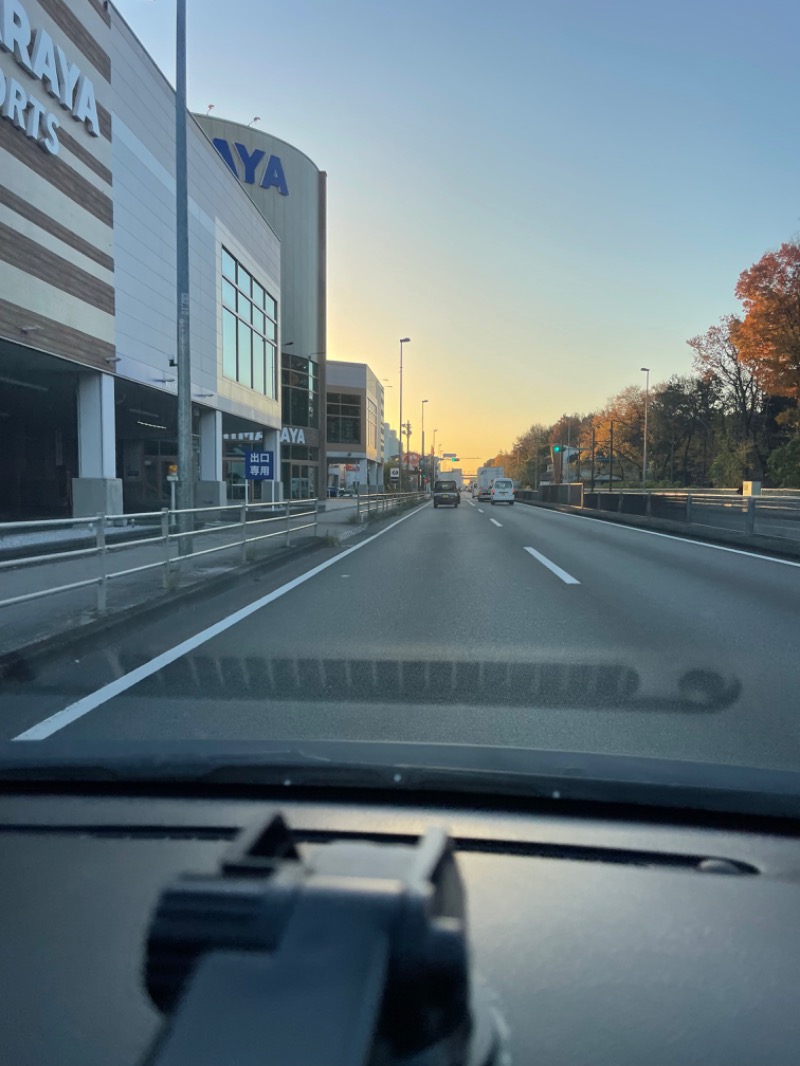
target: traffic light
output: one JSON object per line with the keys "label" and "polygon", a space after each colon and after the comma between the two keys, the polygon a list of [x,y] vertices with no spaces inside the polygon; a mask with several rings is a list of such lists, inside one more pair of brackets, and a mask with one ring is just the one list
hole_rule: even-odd
{"label": "traffic light", "polygon": [[560,444],[557,444],[553,446],[553,453],[557,453],[561,452],[562,449]]}

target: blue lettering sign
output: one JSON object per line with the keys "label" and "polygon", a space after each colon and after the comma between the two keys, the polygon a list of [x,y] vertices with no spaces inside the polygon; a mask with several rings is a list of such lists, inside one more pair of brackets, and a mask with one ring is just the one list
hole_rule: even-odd
{"label": "blue lettering sign", "polygon": [[245,451],[245,480],[274,480],[274,451]]}
{"label": "blue lettering sign", "polygon": [[244,166],[244,181],[248,184],[255,184],[256,176],[256,170],[258,166],[264,158],[266,153],[262,149],[257,149],[250,153],[245,145],[236,142],[235,147],[240,158]]}
{"label": "blue lettering sign", "polygon": [[244,170],[244,183],[254,185],[257,181],[257,173],[263,161],[267,160],[259,185],[263,189],[276,188],[281,195],[285,196],[289,194],[286,180],[280,157],[271,155],[267,158],[266,152],[261,149],[255,149],[251,152],[244,144],[235,141],[236,156],[228,141],[222,138],[214,138],[213,143],[220,155],[237,179],[242,180],[236,160],[238,155]]}

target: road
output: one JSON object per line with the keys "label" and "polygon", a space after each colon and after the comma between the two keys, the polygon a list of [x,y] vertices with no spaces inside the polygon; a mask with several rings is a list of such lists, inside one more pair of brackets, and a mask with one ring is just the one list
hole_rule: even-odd
{"label": "road", "polygon": [[350,548],[324,548],[257,581],[238,585],[210,600],[82,653],[78,661],[59,659],[9,684],[3,693],[2,737],[82,742],[88,739],[275,738],[417,739],[609,752],[775,767],[799,767],[798,664],[800,564],[534,507],[477,505],[464,496],[459,509],[422,507],[356,535]]}

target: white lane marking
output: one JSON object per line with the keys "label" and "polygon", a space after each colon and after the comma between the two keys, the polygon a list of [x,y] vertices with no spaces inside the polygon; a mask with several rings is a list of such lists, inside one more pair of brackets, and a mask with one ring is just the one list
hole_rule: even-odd
{"label": "white lane marking", "polygon": [[479,513],[483,514],[484,512],[482,508],[478,508],[478,513]]}
{"label": "white lane marking", "polygon": [[531,547],[525,547],[524,550],[529,553],[563,581],[564,583],[572,585],[579,585],[581,582],[559,567],[543,555]]}
{"label": "white lane marking", "polygon": [[[737,554],[752,558],[797,568],[800,567],[800,562],[762,554],[757,552],[725,546],[675,534],[646,529],[614,522],[605,522],[603,526],[670,539],[697,546]],[[581,519],[591,522],[604,521],[588,516],[540,508],[531,508],[531,510],[547,510],[547,513],[564,517]],[[714,527],[703,527],[712,530]]]}
{"label": "white lane marking", "polygon": [[494,518],[489,518],[490,522],[494,524],[496,526],[500,528],[502,528],[502,524]]}
{"label": "white lane marking", "polygon": [[405,515],[373,535],[354,545],[205,629],[139,667],[52,715],[13,738],[14,741],[39,741],[47,738],[181,657],[242,621],[261,609],[362,548],[428,506],[428,502]]}
{"label": "white lane marking", "polygon": [[472,500],[468,500],[466,501],[470,504],[469,505],[474,507],[476,506]]}

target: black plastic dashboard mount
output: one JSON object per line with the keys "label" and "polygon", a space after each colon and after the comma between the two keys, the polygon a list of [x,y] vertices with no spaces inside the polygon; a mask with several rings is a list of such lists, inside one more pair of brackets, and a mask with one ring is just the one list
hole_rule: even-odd
{"label": "black plastic dashboard mount", "polygon": [[339,840],[317,846],[297,845],[280,813],[243,830],[226,853],[216,875],[183,875],[162,893],[149,928],[144,979],[151,1000],[168,1018],[145,1060],[148,1066],[262,1066],[266,1063],[319,1066],[490,1066],[499,1059],[498,1031],[489,998],[471,981],[464,890],[450,839],[444,830],[431,828],[412,845]]}

